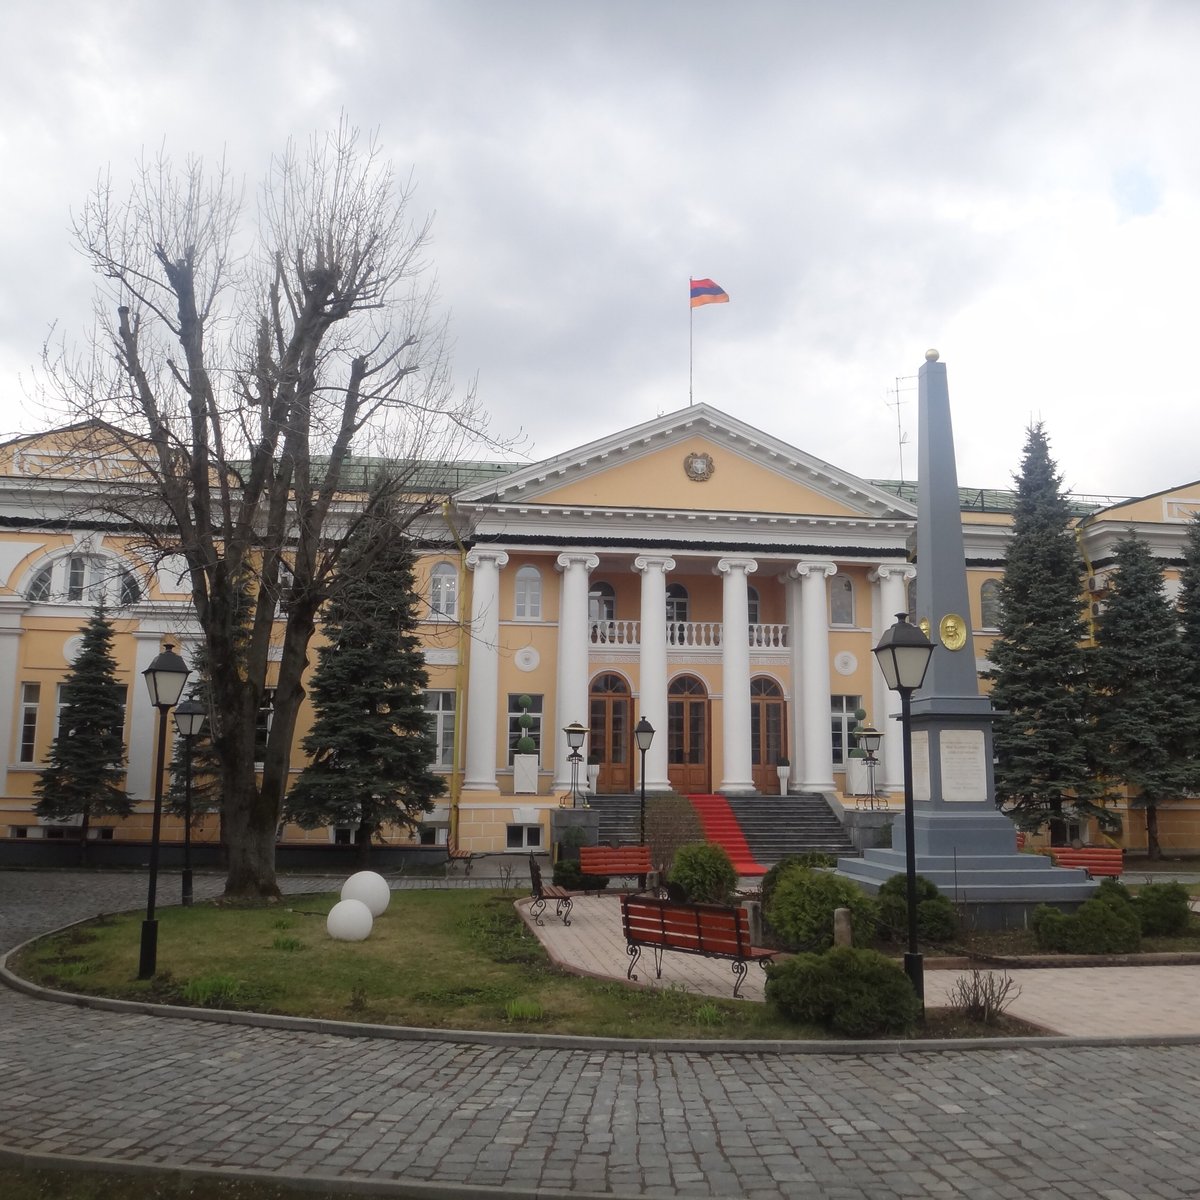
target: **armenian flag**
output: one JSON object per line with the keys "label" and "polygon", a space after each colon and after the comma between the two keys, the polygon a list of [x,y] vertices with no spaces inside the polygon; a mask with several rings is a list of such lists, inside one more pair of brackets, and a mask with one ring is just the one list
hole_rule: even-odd
{"label": "armenian flag", "polygon": [[729,294],[711,279],[694,279],[690,279],[690,303],[692,308],[713,303],[729,303]]}

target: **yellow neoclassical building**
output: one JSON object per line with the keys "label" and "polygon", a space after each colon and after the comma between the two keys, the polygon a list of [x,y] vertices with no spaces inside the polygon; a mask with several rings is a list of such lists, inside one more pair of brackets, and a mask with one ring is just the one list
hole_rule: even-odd
{"label": "yellow neoclassical building", "polygon": [[[644,763],[646,791],[747,796],[778,793],[781,783],[793,790],[846,795],[849,732],[858,708],[884,733],[876,786],[895,793],[901,788],[901,745],[891,720],[898,705],[875,668],[871,649],[898,613],[911,609],[916,485],[862,479],[707,405],[696,404],[534,464],[452,464],[428,476],[442,503],[417,531],[429,688],[426,705],[448,789],[420,836],[479,853],[547,847],[550,814],[571,791],[632,794],[642,782],[633,729],[644,718],[656,732]],[[14,440],[0,449],[0,729],[7,730],[7,751],[0,759],[0,834],[10,840],[70,836],[70,829],[38,821],[30,799],[57,725],[58,693],[79,644],[79,630],[101,594],[116,625],[116,657],[127,691],[128,788],[140,801],[134,818],[100,823],[94,836],[120,841],[148,836],[155,715],[138,677],[168,639],[188,654],[198,641],[182,562],[143,563],[128,533],[106,519],[103,495],[121,464],[73,469],[69,430]],[[1116,542],[1132,529],[1147,537],[1174,583],[1188,520],[1200,504],[1200,482],[1138,499],[1075,498],[1090,604],[1101,605]],[[962,490],[962,515],[973,630],[980,671],[995,624],[1012,498],[1008,492]],[[1186,802],[1162,812],[1163,841],[1168,850],[1200,847],[1198,816]],[[342,840],[349,831],[287,829],[283,842]],[[572,763],[564,728],[577,723],[588,730],[580,762]],[[525,710],[535,754],[516,752]],[[1125,822],[1128,846],[1145,845],[1137,816]]]}

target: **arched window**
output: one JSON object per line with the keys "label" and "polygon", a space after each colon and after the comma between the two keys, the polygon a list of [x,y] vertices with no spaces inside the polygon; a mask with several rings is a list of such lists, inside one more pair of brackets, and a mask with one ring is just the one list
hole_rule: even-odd
{"label": "arched window", "polygon": [[122,609],[137,603],[142,597],[141,584],[136,574],[114,557],[76,552],[60,557],[40,567],[32,576],[25,590],[26,599],[34,603],[105,605],[108,609]]}
{"label": "arched window", "polygon": [[458,577],[456,568],[451,563],[441,562],[434,566],[431,572],[429,603],[431,613],[436,617],[451,619],[457,619],[457,605]]}
{"label": "arched window", "polygon": [[761,620],[761,606],[759,593],[756,588],[752,586],[748,586],[747,591],[748,615],[748,620],[750,624],[758,624]]}
{"label": "arched window", "polygon": [[526,565],[518,569],[515,579],[515,595],[514,616],[516,620],[541,621],[541,575],[536,567]]}
{"label": "arched window", "polygon": [[906,598],[908,615],[911,619],[910,623],[916,624],[918,619],[916,614],[917,598],[917,586],[915,577],[908,580],[906,591]]}
{"label": "arched window", "polygon": [[851,626],[855,625],[855,610],[853,582],[849,576],[839,573],[830,580],[830,620],[832,625]]}
{"label": "arched window", "polygon": [[594,622],[601,621],[611,621],[615,619],[615,590],[609,582],[599,581],[591,585],[589,592],[589,619]]}
{"label": "arched window", "polygon": [[980,595],[981,619],[982,627],[986,629],[995,629],[999,627],[1002,613],[1001,602],[1000,584],[998,580],[990,579],[982,584]]}

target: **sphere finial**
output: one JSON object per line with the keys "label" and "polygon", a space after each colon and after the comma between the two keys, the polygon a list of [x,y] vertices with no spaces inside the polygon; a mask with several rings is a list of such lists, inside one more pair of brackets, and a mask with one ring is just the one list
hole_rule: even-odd
{"label": "sphere finial", "polygon": [[935,362],[939,360],[940,356],[938,350],[930,348],[926,351],[925,356],[926,361],[931,362]]}

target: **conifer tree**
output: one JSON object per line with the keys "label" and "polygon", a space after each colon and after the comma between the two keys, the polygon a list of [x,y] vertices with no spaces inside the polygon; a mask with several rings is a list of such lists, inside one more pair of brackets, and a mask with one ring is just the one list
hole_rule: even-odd
{"label": "conifer tree", "polygon": [[321,647],[310,685],[315,720],[302,745],[311,759],[285,800],[285,817],[309,829],[328,824],[355,827],[360,861],[368,862],[371,841],[388,825],[414,827],[444,788],[444,781],[430,769],[436,753],[423,703],[428,681],[416,628],[419,601],[414,591],[413,556],[408,541],[399,535],[383,539],[363,525],[352,541],[333,596],[323,617],[328,644]]}
{"label": "conifer tree", "polygon": [[1049,821],[1053,842],[1065,841],[1064,807],[1069,806],[1111,823],[1112,816],[1094,803],[1099,791],[1087,753],[1088,699],[1082,643],[1086,635],[1081,587],[1082,564],[1071,527],[1072,515],[1042,422],[1029,426],[1019,474],[1012,532],[1000,588],[999,634],[989,651],[992,702],[997,712],[994,728],[997,800],[1025,826],[1035,828]]}
{"label": "conifer tree", "polygon": [[1186,740],[1178,737],[1178,715],[1185,709],[1184,672],[1177,615],[1165,595],[1161,569],[1144,540],[1132,535],[1119,541],[1107,600],[1098,625],[1093,675],[1097,693],[1096,738],[1102,769],[1129,787],[1131,805],[1145,810],[1149,857],[1161,858],[1158,830],[1158,807],[1180,797],[1187,786],[1191,758]]}
{"label": "conifer tree", "polygon": [[1183,674],[1184,709],[1179,715],[1178,727],[1187,742],[1190,761],[1189,791],[1200,792],[1200,512],[1189,523],[1185,542],[1178,600],[1178,613]]}
{"label": "conifer tree", "polygon": [[133,805],[125,790],[125,762],[123,727],[125,686],[116,679],[116,664],[112,653],[113,629],[100,606],[82,630],[82,647],[63,685],[59,731],[50,747],[48,765],[35,783],[36,811],[41,818],[63,821],[78,815],[81,820],[80,862],[86,862],[88,827],[93,816],[129,816]]}

